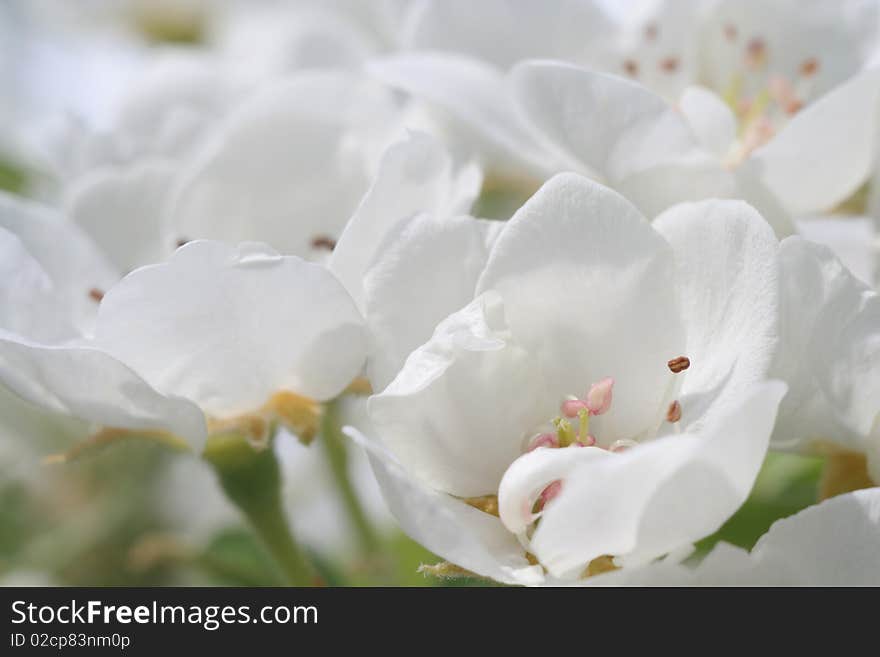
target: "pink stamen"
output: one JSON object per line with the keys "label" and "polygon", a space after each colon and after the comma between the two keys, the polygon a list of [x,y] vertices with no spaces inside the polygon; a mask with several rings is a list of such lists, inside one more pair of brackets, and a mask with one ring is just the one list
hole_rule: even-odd
{"label": "pink stamen", "polygon": [[607,377],[592,385],[586,397],[586,405],[592,415],[600,415],[608,411],[612,403],[614,378]]}
{"label": "pink stamen", "polygon": [[542,447],[559,448],[559,440],[557,435],[552,433],[543,433],[534,437],[530,442],[526,451],[529,452]]}
{"label": "pink stamen", "polygon": [[580,410],[585,408],[589,410],[588,403],[579,399],[570,399],[564,401],[561,405],[560,410],[563,415],[568,418],[573,418],[577,417]]}
{"label": "pink stamen", "polygon": [[582,447],[591,447],[596,445],[596,439],[592,434],[588,434],[585,439],[576,441],[573,446]]}

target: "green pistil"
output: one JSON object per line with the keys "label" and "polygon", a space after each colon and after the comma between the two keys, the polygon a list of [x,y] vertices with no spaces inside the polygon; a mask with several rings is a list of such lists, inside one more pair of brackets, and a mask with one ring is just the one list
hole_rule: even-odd
{"label": "green pistil", "polygon": [[589,423],[590,413],[588,409],[582,408],[578,412],[579,424],[578,437],[578,441],[584,444],[587,442],[587,438],[589,434]]}
{"label": "green pistil", "polygon": [[560,447],[566,447],[574,443],[577,437],[569,421],[561,417],[558,417],[553,420],[553,424],[556,428]]}

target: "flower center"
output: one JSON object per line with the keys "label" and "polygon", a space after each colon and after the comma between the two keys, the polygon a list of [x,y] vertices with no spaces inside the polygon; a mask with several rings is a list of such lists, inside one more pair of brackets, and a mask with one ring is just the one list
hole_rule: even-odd
{"label": "flower center", "polygon": [[820,61],[814,57],[804,58],[795,74],[786,74],[770,69],[771,53],[767,42],[759,35],[741,41],[736,25],[728,24],[722,27],[722,38],[735,52],[731,59],[740,63],[727,82],[717,89],[737,117],[739,124],[738,140],[731,148],[726,159],[727,166],[736,166],[755,150],[768,142],[790,118],[803,107],[813,92],[816,76],[820,68]]}
{"label": "flower center", "polygon": [[[529,452],[541,448],[559,449],[573,447],[594,447],[614,453],[624,452],[639,445],[639,440],[632,438],[621,438],[613,441],[605,448],[590,430],[590,418],[608,413],[612,406],[613,398],[614,378],[606,377],[592,385],[584,397],[569,396],[560,404],[560,414],[550,422],[554,431],[541,431],[533,435],[527,443],[525,451]],[[562,490],[563,482],[559,480],[554,480],[541,490],[531,509],[531,514],[539,514],[549,502],[559,495]],[[678,424],[682,416],[682,405],[676,398],[668,403],[662,418],[679,429]],[[679,374],[690,368],[690,359],[684,355],[668,360],[667,366],[673,375]],[[639,435],[644,438],[652,438],[656,431],[650,431]],[[678,389],[680,380],[667,390],[667,400],[669,392]],[[471,504],[479,508],[483,508],[478,504]]]}

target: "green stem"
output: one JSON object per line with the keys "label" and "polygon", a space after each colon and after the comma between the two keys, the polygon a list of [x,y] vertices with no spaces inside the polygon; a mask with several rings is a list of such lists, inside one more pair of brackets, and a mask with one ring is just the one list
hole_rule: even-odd
{"label": "green stem", "polygon": [[379,553],[381,543],[361,504],[349,476],[348,441],[341,431],[339,419],[339,401],[328,402],[322,419],[321,438],[334,479],[350,519],[356,531],[363,551],[371,555]]}
{"label": "green stem", "polygon": [[240,509],[282,570],[288,583],[294,586],[310,586],[316,583],[316,573],[296,542],[287,522],[281,496],[281,473],[272,447],[256,451],[240,434],[212,435],[204,452],[205,459],[212,464],[218,475],[222,487],[228,498]]}

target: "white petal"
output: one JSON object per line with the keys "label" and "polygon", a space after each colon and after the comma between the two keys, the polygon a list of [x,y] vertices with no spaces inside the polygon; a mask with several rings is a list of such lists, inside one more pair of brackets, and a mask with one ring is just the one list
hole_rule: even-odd
{"label": "white petal", "polygon": [[161,52],[151,60],[121,101],[116,120],[116,136],[130,141],[123,146],[136,152],[145,152],[173,156],[185,153],[196,144],[201,134],[212,121],[220,117],[238,96],[243,86],[223,65],[221,60],[192,51],[175,50]]}
{"label": "white petal", "polygon": [[777,346],[779,317],[779,244],[770,227],[754,209],[740,201],[703,201],[673,207],[655,220],[654,227],[673,246],[677,268],[677,283],[687,335],[686,354],[691,362],[683,383],[681,400],[684,427],[696,419],[702,424],[722,407],[716,404],[720,398],[739,398],[755,383],[765,379]]}
{"label": "white petal", "polygon": [[838,496],[804,510],[794,516],[776,522],[754,547],[751,554],[763,581],[777,581],[800,585],[825,586],[880,586],[880,488],[872,488]]}
{"label": "white petal", "polygon": [[662,164],[681,163],[700,156],[699,147],[684,118],[666,101],[640,85],[620,77],[590,71],[559,62],[526,62],[516,66],[510,74],[513,93],[519,108],[538,132],[561,153],[614,183]]}
{"label": "white petal", "polygon": [[534,430],[558,412],[558,401],[548,399],[539,372],[522,347],[512,341],[504,323],[503,310],[496,295],[489,294],[478,299],[440,324],[429,341],[410,355],[398,376],[383,392],[370,398],[370,416],[382,441],[412,475],[432,488],[458,496],[469,497],[494,493],[505,470],[520,453]]}
{"label": "white petal", "polygon": [[500,71],[483,62],[454,53],[418,52],[373,59],[368,66],[369,72],[390,86],[400,89],[443,110],[459,121],[464,132],[460,137],[469,142],[483,158],[482,164],[496,168],[511,168],[510,161],[514,162],[513,170],[535,175],[550,169],[551,163],[548,155],[537,143],[512,106],[505,79]]}
{"label": "white petal", "polygon": [[137,270],[108,292],[100,308],[94,342],[131,366],[159,390],[191,399],[212,415],[222,417],[255,410],[280,388],[322,400],[338,394],[361,370],[364,358],[363,322],[348,294],[326,269],[293,256],[283,257],[261,244],[243,244],[237,249],[214,242],[197,241],[181,247],[167,263]]}
{"label": "white petal", "polygon": [[701,145],[720,159],[724,158],[737,136],[737,121],[729,107],[719,96],[705,87],[695,86],[690,86],[683,92],[678,104],[680,110],[687,120]]}
{"label": "white petal", "polygon": [[802,218],[797,221],[797,232],[808,240],[828,246],[841,261],[845,267],[863,282],[870,285],[874,282],[876,266],[875,243],[880,238],[874,228],[874,221],[868,217],[858,217],[835,215],[826,215]]}
{"label": "white petal", "polygon": [[375,179],[341,236],[330,258],[329,265],[363,311],[363,276],[378,254],[383,243],[401,220],[408,219],[421,212],[431,212],[443,217],[449,213],[466,212],[479,192],[481,177],[477,167],[468,167],[457,176],[453,175],[451,158],[438,141],[425,134],[413,133],[404,141],[392,145],[383,156]]}
{"label": "white petal", "polygon": [[191,239],[212,238],[234,243],[251,240],[264,241],[286,255],[316,256],[312,243],[318,237],[336,239],[368,187],[371,152],[367,153],[371,139],[382,141],[396,110],[385,91],[352,75],[335,72],[309,72],[272,86],[239,107],[208,141],[183,182],[173,208],[173,224],[180,234]]}
{"label": "white petal", "polygon": [[[530,549],[553,576],[562,577],[578,576],[591,560],[602,555],[611,555],[632,563],[643,563],[713,533],[745,500],[763,461],[779,402],[786,388],[776,381],[755,386],[722,416],[701,431],[670,436],[606,458],[579,459],[580,463],[560,477],[548,470],[545,476],[551,480],[562,478],[561,493],[546,505],[540,522],[531,539]],[[567,448],[574,454],[590,448]],[[520,458],[534,459],[531,452]]]}
{"label": "white petal", "polygon": [[799,444],[807,446],[811,440],[829,440],[858,451],[865,451],[865,441],[873,426],[880,407],[880,297],[846,270],[828,248],[795,236],[783,241],[781,247],[782,316],[780,349],[771,373],[789,384],[791,391],[780,409],[780,419],[773,439],[781,445]]}
{"label": "white petal", "polygon": [[384,248],[378,261],[365,275],[363,282],[366,293],[366,318],[370,330],[371,346],[367,374],[375,390],[383,390],[396,375],[411,352],[429,340],[436,326],[451,313],[467,305],[473,298],[477,280],[488,258],[487,231],[503,224],[466,217],[437,217],[421,214],[402,228],[400,236]]}
{"label": "white petal", "polygon": [[0,227],[0,328],[15,333],[48,340],[69,338],[77,335],[76,329],[71,325],[70,318],[65,316],[63,300],[58,298],[52,280],[37,260],[33,258],[14,234]]}
{"label": "white petal", "polygon": [[741,198],[735,175],[722,167],[718,161],[708,155],[704,158],[684,163],[668,163],[652,167],[615,182],[614,188],[636,206],[646,217],[653,218],[675,204],[690,201],[697,201],[709,198]]}
{"label": "white petal", "polygon": [[120,271],[129,271],[140,266],[157,262],[169,255],[178,236],[172,236],[167,233],[166,206],[176,167],[169,162],[158,160],[146,160],[126,169],[99,169],[77,180],[68,193],[66,204],[68,216],[83,228],[102,249]]}
{"label": "white petal", "polygon": [[409,474],[399,462],[382,446],[349,427],[346,431],[367,450],[375,474],[390,509],[406,533],[434,553],[450,562],[480,575],[508,584],[538,584],[544,579],[540,566],[530,566],[521,547],[514,536],[506,530],[498,519],[443,493],[433,490]]}
{"label": "white petal", "polygon": [[[54,211],[44,206],[14,198],[0,193],[0,227],[14,233],[28,253],[38,262],[52,282],[55,297],[59,305],[58,316],[81,332],[90,331],[98,304],[89,294],[93,290],[105,291],[118,280],[119,275],[98,248],[78,226],[66,221]],[[45,332],[33,337],[50,338]]]}
{"label": "white petal", "polygon": [[878,143],[878,116],[880,112],[880,71],[874,70],[857,76],[798,113],[778,135],[751,156],[745,165],[753,170],[791,213],[802,214],[827,210],[854,192],[867,178],[874,162]]}
{"label": "white petal", "polygon": [[158,392],[126,365],[103,351],[88,347],[40,345],[6,333],[0,333],[0,381],[24,399],[43,408],[107,427],[140,430],[157,430],[168,431],[186,440],[197,450],[203,445],[206,435],[205,419],[200,409],[190,401]]}
{"label": "white petal", "polygon": [[666,362],[685,353],[685,331],[678,308],[672,251],[633,206],[615,192],[574,174],[560,174],[549,181],[515,214],[497,240],[477,287],[477,293],[495,289],[503,298],[508,323],[513,337],[535,356],[557,404],[568,395],[583,395],[591,384],[609,376],[615,379],[614,400],[610,412],[595,418],[595,435],[604,445],[617,439],[634,438],[652,424],[671,378]]}
{"label": "white petal", "polygon": [[611,27],[609,19],[596,3],[579,0],[556,1],[551,12],[531,0],[485,0],[475,3],[465,0],[431,0],[420,4],[406,41],[409,48],[415,50],[440,50],[457,52],[482,59],[505,70],[522,59],[541,57],[569,60],[585,59],[593,42]]}

